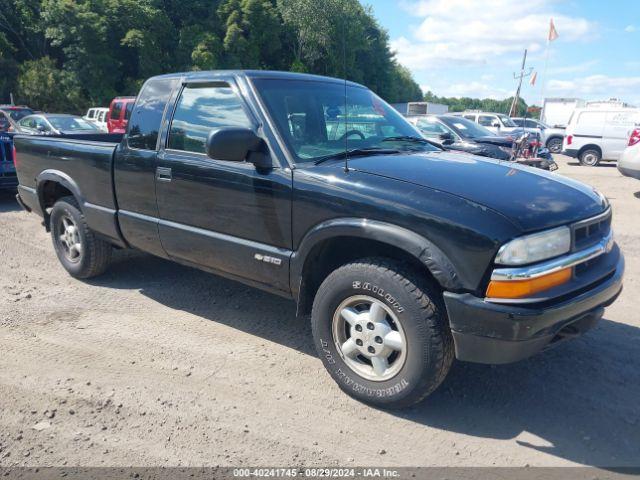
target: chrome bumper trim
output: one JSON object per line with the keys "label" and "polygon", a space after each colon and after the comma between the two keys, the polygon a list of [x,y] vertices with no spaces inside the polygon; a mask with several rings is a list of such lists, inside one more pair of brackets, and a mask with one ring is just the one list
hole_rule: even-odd
{"label": "chrome bumper trim", "polygon": [[611,230],[600,242],[585,249],[547,261],[546,262],[528,266],[515,268],[500,268],[494,269],[491,276],[491,280],[504,281],[515,281],[532,279],[546,275],[584,263],[610,251],[613,246],[613,234]]}

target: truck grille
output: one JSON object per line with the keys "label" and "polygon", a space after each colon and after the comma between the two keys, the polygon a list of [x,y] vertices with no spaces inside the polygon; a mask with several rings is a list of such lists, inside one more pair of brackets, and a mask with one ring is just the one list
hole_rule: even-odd
{"label": "truck grille", "polygon": [[598,243],[610,232],[612,216],[610,208],[605,213],[576,223],[571,226],[572,234],[572,251],[578,251]]}

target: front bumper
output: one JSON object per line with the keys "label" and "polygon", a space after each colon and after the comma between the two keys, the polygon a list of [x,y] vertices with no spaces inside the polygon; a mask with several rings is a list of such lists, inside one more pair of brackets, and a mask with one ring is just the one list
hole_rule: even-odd
{"label": "front bumper", "polygon": [[620,254],[613,272],[593,286],[559,302],[543,302],[539,304],[522,306],[491,303],[467,293],[461,294],[445,292],[444,297],[454,341],[456,356],[459,360],[481,363],[496,364],[510,363],[529,357],[551,344],[563,339],[576,336],[592,328],[602,316],[605,307],[613,303],[622,290],[622,279],[624,271],[624,257]]}

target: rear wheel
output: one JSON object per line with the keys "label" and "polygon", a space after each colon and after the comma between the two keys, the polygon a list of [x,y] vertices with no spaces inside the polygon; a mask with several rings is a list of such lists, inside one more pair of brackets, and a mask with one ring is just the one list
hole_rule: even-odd
{"label": "rear wheel", "polygon": [[561,153],[563,144],[563,140],[561,138],[555,137],[556,138],[551,138],[547,143],[546,145],[550,152],[553,153],[557,154]]}
{"label": "rear wheel", "polygon": [[589,148],[580,153],[580,163],[585,166],[597,166],[601,160],[601,154],[599,150]]}
{"label": "rear wheel", "polygon": [[379,407],[400,408],[417,403],[436,389],[449,371],[454,356],[453,343],[440,293],[437,287],[402,264],[379,258],[370,258],[344,265],[329,275],[321,285],[315,298],[312,314],[312,328],[317,351],[331,376],[346,393],[359,400]]}
{"label": "rear wheel", "polygon": [[105,271],[110,261],[112,248],[110,244],[96,237],[86,223],[85,219],[74,197],[64,197],[56,202],[52,209],[50,217],[50,227],[54,249],[64,268],[74,277],[84,279],[99,275]]}

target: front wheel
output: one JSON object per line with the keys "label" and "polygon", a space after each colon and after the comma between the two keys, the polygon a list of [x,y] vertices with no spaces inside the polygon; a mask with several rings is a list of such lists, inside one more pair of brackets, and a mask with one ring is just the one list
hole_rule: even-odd
{"label": "front wheel", "polygon": [[50,223],[53,245],[59,260],[63,266],[73,277],[85,279],[97,276],[105,271],[110,261],[112,248],[110,244],[96,237],[89,227],[74,197],[64,197],[56,202],[51,211]]}
{"label": "front wheel", "polygon": [[454,355],[453,343],[440,293],[436,286],[401,264],[384,259],[374,258],[359,261],[342,266],[329,275],[321,285],[315,298],[312,314],[312,328],[316,348],[328,372],[343,390],[356,399],[378,407],[399,408],[417,403],[436,389],[449,371]]}

